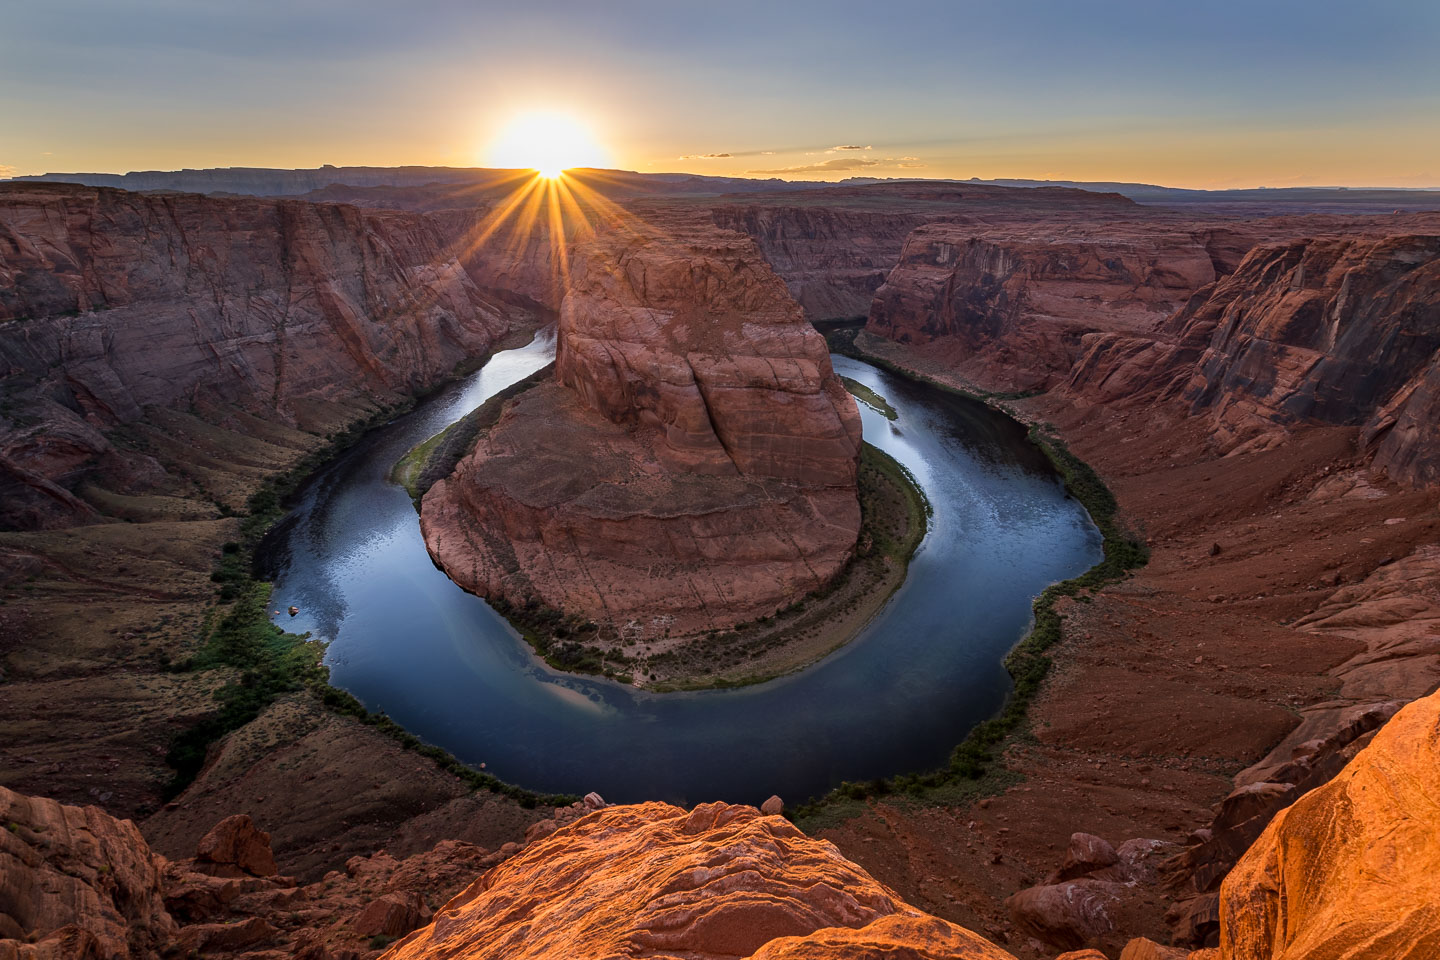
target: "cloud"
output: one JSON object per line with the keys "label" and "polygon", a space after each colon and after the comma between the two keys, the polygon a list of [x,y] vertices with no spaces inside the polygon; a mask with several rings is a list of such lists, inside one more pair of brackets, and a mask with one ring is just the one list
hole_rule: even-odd
{"label": "cloud", "polygon": [[863,157],[843,157],[816,163],[782,168],[746,171],[747,173],[772,175],[781,174],[837,172],[852,171],[880,165],[881,161]]}
{"label": "cloud", "polygon": [[727,158],[732,158],[732,153],[710,153],[712,154],[689,155],[680,156],[678,160],[703,160]]}
{"label": "cloud", "polygon": [[12,177],[17,174],[18,170],[15,166],[3,164],[0,164],[0,178],[7,178]]}
{"label": "cloud", "polygon": [[832,146],[828,152],[843,151],[853,151],[872,150],[873,146],[847,145]]}

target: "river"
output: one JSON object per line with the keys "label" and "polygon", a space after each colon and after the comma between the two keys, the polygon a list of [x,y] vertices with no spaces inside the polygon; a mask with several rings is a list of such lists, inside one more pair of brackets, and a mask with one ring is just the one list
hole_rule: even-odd
{"label": "river", "polygon": [[876,390],[899,412],[893,422],[860,403],[865,438],[911,469],[935,509],[929,532],[910,565],[907,581],[858,638],[819,663],[789,676],[736,690],[651,694],[608,680],[560,673],[546,666],[486,602],[459,589],[430,562],[408,494],[387,479],[390,468],[406,451],[554,357],[553,331],[542,331],[528,347],[498,353],[477,373],[422,401],[413,411],[378,429],[312,477],[260,550],[261,573],[275,583],[274,606],[301,610],[275,622],[327,642],[332,682],[420,737],[507,781],[533,790],[582,794],[595,789],[613,803],[655,799],[684,803],[712,800],[758,803],[774,792],[794,803],[822,794],[838,783],[937,767],[974,724],[999,710],[1011,686],[1001,660],[1028,628],[1031,601],[1047,584],[1078,574],[1101,559],[1101,536],[1019,425],[979,404],[849,358],[833,356],[836,371]]}

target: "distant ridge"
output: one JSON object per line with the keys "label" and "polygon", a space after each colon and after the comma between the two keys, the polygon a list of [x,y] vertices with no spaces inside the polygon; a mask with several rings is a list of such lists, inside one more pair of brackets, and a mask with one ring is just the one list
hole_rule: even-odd
{"label": "distant ridge", "polygon": [[[379,167],[326,165],[316,168],[289,169],[254,167],[237,167],[130,172],[123,174],[101,173],[49,173],[10,178],[20,182],[60,182],[137,191],[174,191],[204,194],[218,193],[257,196],[299,196],[334,186],[365,187],[414,187],[434,185],[458,185],[487,190],[529,176],[529,170],[424,166]],[[706,176],[683,173],[643,173],[615,170],[586,170],[591,175],[602,178],[620,194],[716,194],[739,191],[790,190],[833,186],[827,183]]]}
{"label": "distant ridge", "polygon": [[[1381,213],[1440,210],[1440,189],[1315,187],[1253,188],[1207,190],[1125,182],[1013,179],[850,178],[836,182],[711,176],[685,173],[648,173],[603,169],[576,171],[604,182],[610,196],[678,195],[691,196],[807,190],[914,182],[1030,188],[1056,187],[1119,194],[1138,203],[1225,213]],[[500,188],[529,174],[528,170],[431,166],[323,166],[315,168],[234,167],[112,173],[50,173],[10,178],[22,182],[62,182],[135,191],[163,191],[260,196],[301,196],[339,186],[352,188],[450,186],[482,191]]]}

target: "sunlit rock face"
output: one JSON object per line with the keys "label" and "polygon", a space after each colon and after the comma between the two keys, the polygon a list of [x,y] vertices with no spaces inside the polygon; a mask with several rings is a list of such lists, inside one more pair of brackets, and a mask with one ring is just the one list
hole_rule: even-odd
{"label": "sunlit rock face", "polygon": [[556,379],[518,398],[449,479],[436,484],[422,501],[422,527],[432,556],[458,583],[475,592],[515,603],[535,602],[616,624],[638,619],[679,631],[720,627],[766,614],[830,580],[850,557],[861,521],[855,483],[861,430],[857,410],[831,369],[826,347],[749,239],[713,228],[676,225],[671,229],[607,233],[575,248],[559,328]]}
{"label": "sunlit rock face", "polygon": [[881,956],[916,960],[1007,960],[1011,955],[969,931],[916,910],[841,855],[832,844],[807,837],[782,817],[762,815],[752,807],[708,803],[688,812],[661,802],[604,809],[560,830],[485,875],[440,909],[433,923],[399,942],[387,956],[400,960],[568,958],[582,960],[627,956],[697,960],[857,960]]}
{"label": "sunlit rock face", "polygon": [[1440,810],[1436,772],[1440,767],[1440,695],[1431,695],[1402,709],[1337,777],[1280,812],[1227,878],[1222,888],[1220,955],[1228,960],[1295,960],[1318,957],[1352,960],[1377,957],[1415,958],[1440,956]]}

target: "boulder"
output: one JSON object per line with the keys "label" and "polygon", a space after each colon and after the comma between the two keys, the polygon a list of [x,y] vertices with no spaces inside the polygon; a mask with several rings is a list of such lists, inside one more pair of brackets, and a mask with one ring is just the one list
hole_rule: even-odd
{"label": "boulder", "polygon": [[782,799],[777,795],[773,795],[762,803],[759,810],[766,815],[782,815],[784,808],[784,804]]}
{"label": "boulder", "polygon": [[423,898],[416,892],[405,893],[389,893],[367,904],[351,922],[352,929],[362,936],[385,936],[397,939],[429,921],[431,913]]}
{"label": "boulder", "polygon": [[1007,898],[1005,905],[1014,923],[1025,933],[1047,944],[1064,949],[1078,949],[1103,938],[1115,928],[1110,911],[1118,901],[1122,886],[1113,882],[1088,879],[1070,881],[1027,888]]}
{"label": "boulder", "polygon": [[235,923],[217,923],[195,924],[182,928],[175,942],[176,947],[184,953],[201,953],[234,952],[275,939],[279,934],[277,929],[260,917],[251,917]]}
{"label": "boulder", "polygon": [[1129,941],[1121,953],[1119,960],[1188,960],[1191,951],[1185,949],[1161,945],[1147,938],[1136,938]]}
{"label": "boulder", "polygon": [[1051,882],[1055,883],[1066,880],[1075,879],[1117,864],[1120,859],[1114,847],[1104,839],[1092,834],[1077,832],[1071,836],[1063,864]]}
{"label": "boulder", "polygon": [[239,814],[225,818],[204,835],[197,845],[195,870],[213,875],[237,877],[243,876],[270,877],[279,873],[270,845],[270,835],[258,829],[248,814]]}

